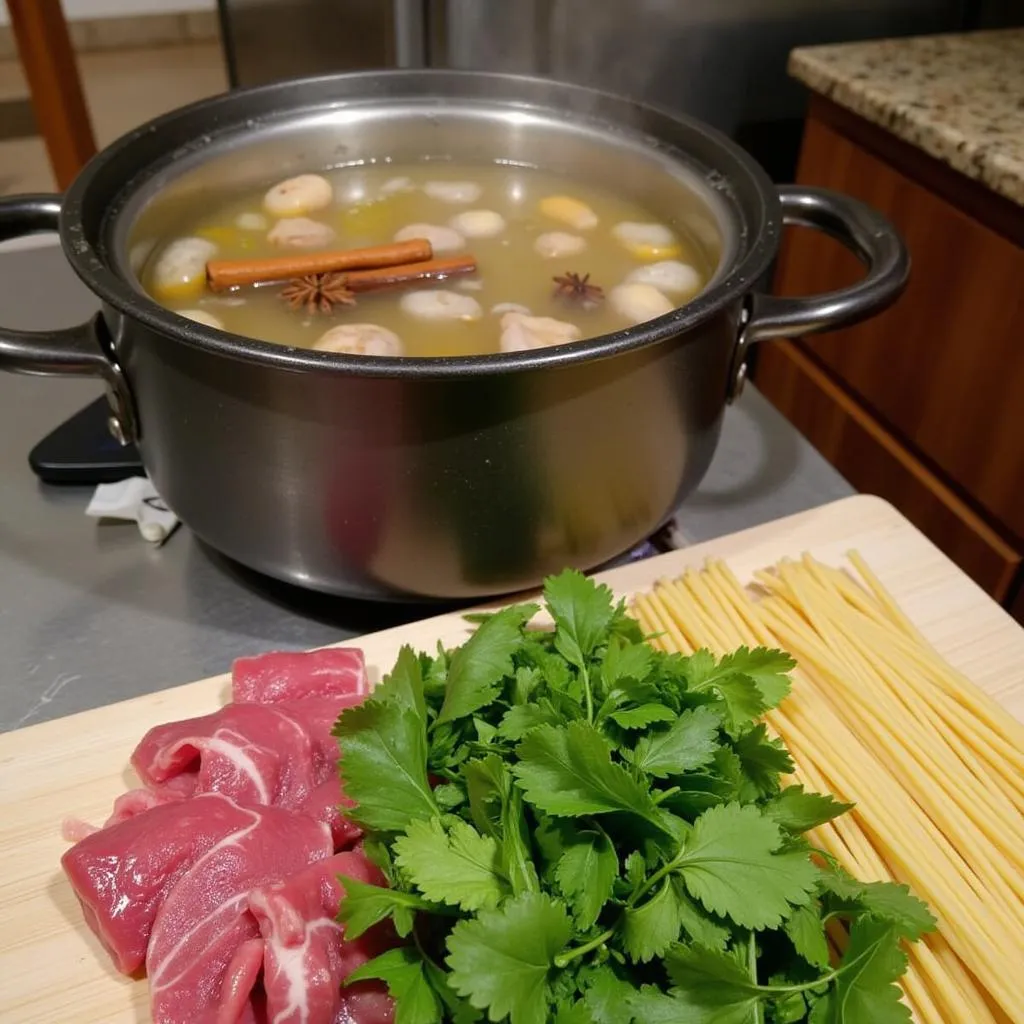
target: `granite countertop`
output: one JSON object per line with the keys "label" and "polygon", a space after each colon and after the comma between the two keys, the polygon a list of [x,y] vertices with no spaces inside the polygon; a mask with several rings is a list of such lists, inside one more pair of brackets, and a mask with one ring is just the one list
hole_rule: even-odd
{"label": "granite countertop", "polygon": [[789,72],[812,89],[983,184],[996,193],[1024,206],[1024,28],[800,48],[791,52]]}

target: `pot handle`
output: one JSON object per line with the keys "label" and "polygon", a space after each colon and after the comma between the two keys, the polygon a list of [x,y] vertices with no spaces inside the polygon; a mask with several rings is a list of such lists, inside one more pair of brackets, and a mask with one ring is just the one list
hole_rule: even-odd
{"label": "pot handle", "polygon": [[[136,419],[130,393],[123,372],[116,359],[108,328],[101,314],[97,313],[91,320],[73,327],[42,331],[29,331],[0,327],[0,371],[53,376],[98,376],[106,382],[111,414],[108,424],[113,435],[122,444],[127,445],[137,439]],[[28,194],[0,200],[0,242],[32,234],[58,231],[61,197],[54,194]]]}
{"label": "pot handle", "polygon": [[892,224],[873,208],[854,198],[828,189],[797,185],[779,186],[783,224],[815,228],[838,240],[865,264],[868,271],[865,277],[849,287],[808,297],[781,297],[759,293],[752,296],[734,357],[729,400],[738,397],[746,377],[746,357],[749,346],[758,341],[816,333],[854,324],[888,307],[899,297],[908,279],[910,260],[905,244]]}

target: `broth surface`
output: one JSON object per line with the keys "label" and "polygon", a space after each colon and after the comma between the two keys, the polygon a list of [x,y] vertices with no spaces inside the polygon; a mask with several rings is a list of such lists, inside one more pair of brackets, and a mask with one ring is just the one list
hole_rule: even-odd
{"label": "broth surface", "polygon": [[[203,285],[182,296],[160,290],[159,263],[176,239],[164,239],[143,263],[138,277],[148,294],[167,308],[203,319],[232,333],[290,346],[314,347],[327,330],[346,324],[371,324],[393,332],[401,341],[401,354],[420,357],[496,353],[502,350],[503,317],[510,303],[535,317],[548,317],[576,326],[583,339],[619,330],[684,304],[705,287],[713,271],[704,249],[684,225],[606,190],[538,169],[518,166],[426,162],[340,168],[322,173],[334,189],[330,205],[298,215],[330,229],[334,236],[311,247],[293,248],[270,240],[280,220],[267,210],[267,187],[240,195],[235,200],[195,211],[194,219],[178,223],[179,238],[202,238],[208,242],[206,259],[241,260],[376,246],[392,242],[412,225],[459,226],[468,211],[491,211],[505,223],[490,237],[465,237],[465,245],[449,251],[434,250],[437,258],[469,254],[477,260],[477,274],[358,294],[354,305],[335,304],[328,313],[293,309],[280,293],[288,282],[281,281],[216,293]],[[624,297],[614,290],[640,269],[668,261],[691,268],[692,285],[658,289],[667,308],[659,308],[650,283],[629,299],[641,299],[641,310],[623,311]],[[469,319],[426,319],[401,300],[412,291],[444,289],[475,300],[480,311]],[[587,302],[560,293],[554,278],[568,274],[589,275],[588,283],[604,290],[601,298]],[[538,252],[539,238],[553,247],[583,245],[581,253],[545,257]],[[575,201],[594,217],[578,216],[575,225],[551,214],[551,210],[580,214]],[[476,194],[468,201],[460,200],[456,183],[473,183]],[[492,230],[499,222],[492,217],[476,220]],[[655,313],[644,314],[644,303],[652,301]],[[552,197],[570,198],[571,202],[551,202]]]}

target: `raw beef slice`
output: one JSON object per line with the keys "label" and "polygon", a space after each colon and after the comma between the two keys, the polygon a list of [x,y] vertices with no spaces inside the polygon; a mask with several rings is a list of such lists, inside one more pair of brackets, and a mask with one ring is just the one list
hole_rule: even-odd
{"label": "raw beef slice", "polygon": [[269,652],[257,656],[237,659],[232,666],[232,694],[234,702],[275,703],[282,700],[318,696],[362,698],[370,691],[362,651],[356,648],[328,648],[306,652]]}
{"label": "raw beef slice", "polygon": [[171,889],[196,860],[252,823],[252,814],[224,796],[214,794],[157,806],[87,836],[64,853],[61,864],[81,905],[86,922],[106,948],[118,970],[129,975],[143,964],[154,919]]}
{"label": "raw beef slice", "polygon": [[392,1024],[394,1007],[383,986],[375,982],[359,982],[343,988],[344,979],[359,966],[396,944],[394,934],[388,925],[379,925],[352,941],[345,941],[343,928],[336,919],[344,891],[339,874],[377,885],[386,884],[382,875],[361,852],[344,852],[319,862],[285,882],[257,888],[249,896],[249,908],[258,921],[263,940],[264,980],[268,1020],[279,1024]]}
{"label": "raw beef slice", "polygon": [[259,967],[259,928],[247,905],[252,889],[291,877],[332,852],[328,828],[305,815],[274,807],[243,808],[246,819],[235,831],[212,846],[179,877],[159,909],[153,925],[146,959],[153,1024],[231,1024],[252,1019],[248,997]]}

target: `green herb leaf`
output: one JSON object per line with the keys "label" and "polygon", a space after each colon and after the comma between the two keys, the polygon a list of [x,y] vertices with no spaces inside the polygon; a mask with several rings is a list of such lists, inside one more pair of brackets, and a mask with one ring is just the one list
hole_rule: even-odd
{"label": "green herb leaf", "polygon": [[917,941],[925,934],[935,930],[937,922],[926,904],[912,894],[906,885],[888,882],[862,883],[843,873],[825,872],[822,876],[822,886],[839,898],[829,899],[828,910],[843,915],[861,913],[885,921],[893,927],[899,936],[910,941]]}
{"label": "green herb leaf", "polygon": [[905,1024],[912,1019],[910,1011],[901,1000],[902,993],[896,982],[906,969],[907,957],[900,947],[898,935],[892,925],[882,921],[866,918],[855,922],[851,928],[849,945],[837,969],[838,973],[834,988],[822,1002],[824,1007],[813,1018],[829,1024]]}
{"label": "green herb leaf", "polygon": [[598,585],[576,570],[567,570],[545,581],[544,592],[545,599],[556,626],[556,647],[567,660],[582,668],[606,634],[615,612],[611,591],[606,585]]}
{"label": "green herb leaf", "polygon": [[442,1020],[442,1004],[426,976],[422,956],[415,947],[401,946],[390,950],[363,964],[350,973],[345,980],[345,986],[360,981],[375,979],[383,981],[395,1003],[395,1024],[439,1024]]}
{"label": "green herb leaf", "polygon": [[385,832],[403,831],[412,819],[426,820],[439,813],[427,779],[427,747],[423,721],[412,708],[391,701],[385,702],[369,699],[361,704],[344,710],[333,729],[333,734],[339,741],[341,773],[345,792],[358,806],[345,811],[347,815],[365,827]]}
{"label": "green herb leaf", "polygon": [[765,709],[777,707],[790,691],[791,685],[787,675],[796,665],[795,661],[787,654],[781,651],[758,647],[751,650],[744,646],[725,656],[719,663],[718,670],[723,673],[735,673],[747,676],[753,680],[760,691]]}
{"label": "green herb leaf", "polygon": [[373,926],[389,917],[406,912],[434,910],[434,905],[417,895],[372,885],[341,874],[339,880],[346,894],[339,907],[338,919],[345,927],[345,936],[348,941],[357,938]]}
{"label": "green herb leaf", "polygon": [[560,816],[573,816],[621,811],[640,815],[656,822],[655,809],[648,791],[623,768],[611,762],[611,748],[599,732],[586,722],[577,721],[564,728],[542,726],[530,733],[517,747],[518,761],[513,770],[528,802],[549,814]]}
{"label": "green herb leaf", "polygon": [[551,706],[545,702],[545,704],[525,704],[513,706],[502,718],[498,731],[502,738],[513,741],[517,741],[521,739],[534,729],[544,724],[555,725],[560,724],[560,718]]}
{"label": "green herb leaf", "polygon": [[522,795],[519,790],[510,788],[505,797],[502,814],[501,859],[503,873],[509,880],[513,894],[517,896],[527,892],[538,892],[540,888],[539,879],[532,857],[529,828],[523,806]]}
{"label": "green herb leaf", "polygon": [[595,1024],[622,1024],[630,1018],[626,1000],[637,991],[634,985],[622,979],[610,966],[600,965],[589,969],[582,974],[585,993],[584,998]]}
{"label": "green herb leaf", "polygon": [[671,879],[678,917],[683,930],[692,941],[712,950],[724,950],[730,937],[730,930],[725,924],[714,918],[692,900],[686,892],[682,879],[676,876]]}
{"label": "green herb leaf", "polygon": [[539,610],[536,604],[510,606],[488,618],[452,656],[448,667],[445,697],[437,721],[441,723],[468,716],[493,700],[504,677],[513,673],[512,656],[522,642],[522,631],[525,624]]}
{"label": "green herb leaf", "polygon": [[733,748],[740,761],[744,773],[752,791],[748,795],[751,800],[779,792],[779,775],[792,773],[794,765],[781,740],[767,738],[767,725],[761,723],[739,734],[733,744]]}
{"label": "green herb leaf", "polygon": [[669,729],[647,735],[637,743],[632,761],[636,768],[656,777],[664,777],[685,773],[702,767],[711,761],[718,746],[718,734],[721,723],[719,717],[705,705],[692,710],[683,712]]}
{"label": "green herb leaf", "polygon": [[768,802],[763,808],[765,813],[784,829],[794,833],[803,833],[838,817],[852,808],[853,804],[840,803],[830,795],[805,792],[802,785],[793,785],[785,788]]}
{"label": "green herb leaf", "polygon": [[708,692],[716,693],[724,704],[725,723],[730,732],[735,732],[757,719],[766,709],[759,687],[750,677],[737,674],[721,676],[715,674],[705,681],[690,687],[695,693]]}
{"label": "green herb leaf", "polygon": [[663,954],[679,937],[681,925],[671,879],[665,877],[654,895],[638,906],[627,909],[624,914],[622,929],[623,946],[628,956],[636,962],[645,963]]}
{"label": "green herb leaf", "polygon": [[673,985],[671,990],[676,1016],[669,1016],[671,1009],[660,1003],[662,1015],[641,1018],[655,1022],[683,1021],[695,1024],[753,1024],[755,1011],[762,999],[760,991],[734,956],[693,946],[679,947],[669,951],[665,963]]}
{"label": "green herb leaf", "polygon": [[639,682],[645,679],[651,671],[654,659],[654,651],[649,645],[642,643],[626,643],[615,636],[609,643],[601,666],[601,678],[606,690],[611,691],[621,680],[632,679]]}
{"label": "green herb leaf", "polygon": [[495,906],[510,892],[508,881],[499,871],[499,846],[492,837],[482,836],[471,826],[456,819],[447,832],[439,818],[427,822],[413,821],[404,835],[395,840],[396,863],[428,900],[460,907],[468,911]]}
{"label": "green herb leaf", "polygon": [[777,927],[793,908],[809,901],[818,879],[818,872],[805,852],[776,852],[783,841],[778,827],[755,807],[726,804],[707,810],[696,821],[683,849],[673,862],[685,882],[687,890],[711,912],[730,919],[742,928],[757,929]]}
{"label": "green herb leaf", "polygon": [[423,675],[420,658],[410,646],[404,645],[400,648],[394,668],[373,690],[373,701],[391,702],[414,711],[420,720],[425,722],[426,716]]}
{"label": "green herb leaf", "polygon": [[660,722],[675,722],[678,716],[674,711],[662,704],[647,703],[635,708],[614,712],[608,716],[620,727],[628,730],[645,728],[652,724]]}
{"label": "green herb leaf", "polygon": [[462,765],[461,771],[466,783],[470,813],[474,824],[481,833],[496,836],[500,834],[500,823],[503,804],[511,787],[511,778],[502,758],[492,753],[485,758],[468,761]]}
{"label": "green herb leaf", "polygon": [[829,967],[829,950],[820,909],[816,903],[812,902],[795,910],[784,923],[784,930],[799,955],[809,963],[823,969]]}
{"label": "green herb leaf", "polygon": [[562,951],[572,934],[572,925],[564,908],[543,894],[526,894],[506,902],[500,910],[484,910],[474,919],[459,921],[446,941],[449,952],[446,962],[451,969],[449,980],[452,988],[479,1009],[486,1009],[491,1020],[497,1021],[509,1016],[512,1024],[546,1024],[549,1018],[550,978],[555,956]]}
{"label": "green herb leaf", "polygon": [[605,903],[611,898],[613,885],[619,870],[618,859],[609,839],[603,832],[588,830],[576,833],[558,861],[555,875],[557,883],[573,912],[578,930],[585,931],[595,923]]}

